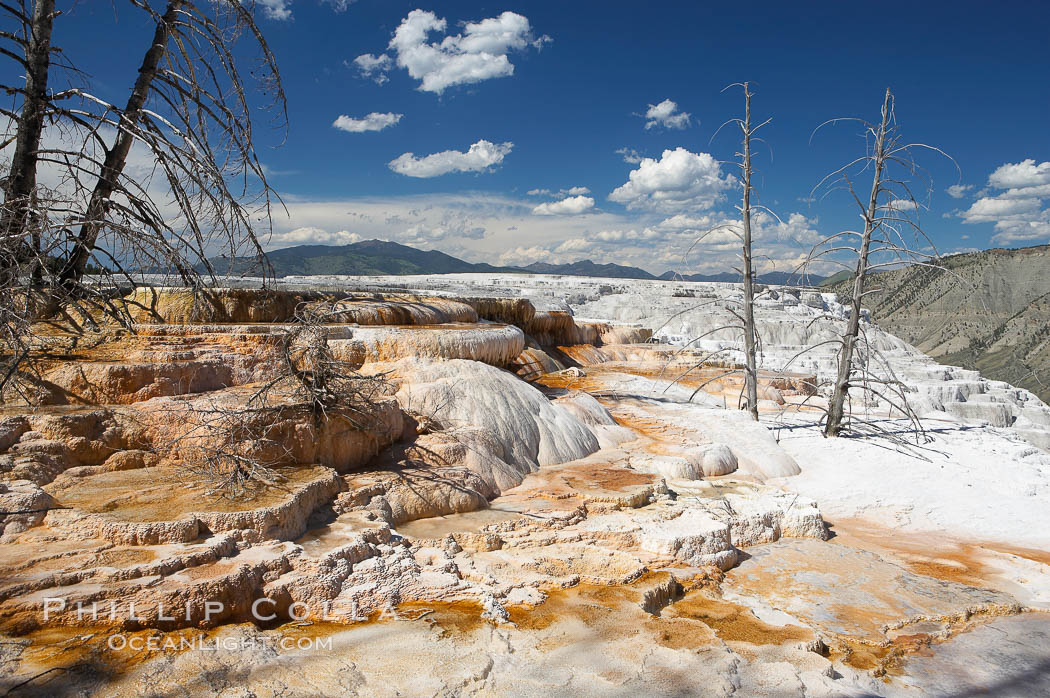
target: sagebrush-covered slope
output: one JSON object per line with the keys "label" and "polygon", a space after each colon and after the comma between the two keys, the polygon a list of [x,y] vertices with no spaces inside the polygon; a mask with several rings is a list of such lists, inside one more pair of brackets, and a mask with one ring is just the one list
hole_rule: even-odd
{"label": "sagebrush-covered slope", "polygon": [[[986,376],[1029,389],[1045,401],[1050,401],[1050,245],[1017,249],[996,249],[947,257],[944,261],[945,270],[915,266],[879,274],[869,282],[869,289],[880,289],[867,297],[865,304],[880,325],[943,363],[978,369]],[[846,292],[849,281],[832,287],[836,292]]]}

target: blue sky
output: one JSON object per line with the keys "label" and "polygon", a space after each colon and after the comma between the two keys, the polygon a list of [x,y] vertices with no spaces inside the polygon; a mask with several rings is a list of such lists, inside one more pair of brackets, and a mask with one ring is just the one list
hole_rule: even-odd
{"label": "blue sky", "polygon": [[[756,116],[773,118],[763,134],[773,152],[761,151],[757,185],[763,201],[782,219],[761,221],[758,247],[783,269],[805,252],[816,237],[854,224],[856,213],[842,197],[806,201],[823,174],[863,152],[856,125],[841,125],[809,138],[816,125],[837,115],[876,118],[886,86],[896,94],[898,120],[907,139],[936,145],[952,155],[962,172],[941,157],[924,157],[935,187],[922,221],[940,251],[1050,243],[1050,5],[1039,2],[921,2],[875,14],[867,4],[834,2],[684,3],[534,2],[500,5],[446,2],[423,4],[384,0],[260,0],[259,22],[279,61],[289,101],[289,131],[280,148],[265,130],[259,148],[291,215],[278,214],[269,248],[313,242],[339,244],[375,237],[441,250],[475,261],[518,263],[583,259],[638,265],[655,272],[677,267],[698,230],[727,220],[740,191],[727,182],[738,134],[726,128],[711,142],[715,128],[742,108],[739,91],[720,92],[729,82],[752,81]],[[67,52],[83,51],[96,87],[117,101],[131,83],[144,37],[142,17],[94,0],[77,3],[55,31]],[[716,240],[690,255],[685,271],[720,271],[732,265],[732,245]],[[99,31],[112,38],[111,52],[98,59]]]}

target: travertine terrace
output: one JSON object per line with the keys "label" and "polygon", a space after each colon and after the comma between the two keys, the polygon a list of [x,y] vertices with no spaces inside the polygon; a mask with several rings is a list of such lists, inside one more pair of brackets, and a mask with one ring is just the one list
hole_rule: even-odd
{"label": "travertine terrace", "polygon": [[[1050,488],[1050,410],[1030,393],[934,362],[892,336],[870,328],[914,391],[933,440],[909,450],[861,440],[822,440],[807,404],[823,398],[817,386],[829,368],[830,352],[796,353],[831,336],[843,314],[832,296],[783,288],[759,312],[765,344],[760,425],[735,408],[740,379],[723,373],[740,359],[731,333],[690,339],[718,325],[734,286],[530,276],[430,277],[288,279],[278,290],[215,289],[202,299],[174,287],[135,292],[134,332],[112,329],[79,336],[51,327],[29,405],[10,395],[0,422],[0,613],[0,688],[41,695],[491,695],[905,695],[935,692],[948,673],[955,691],[1018,685],[1046,688],[1050,625],[1050,515],[1042,504]],[[278,340],[299,307],[327,303],[324,330],[334,354],[387,383],[367,428],[291,415],[274,428],[282,447],[278,480],[247,498],[220,497],[185,467],[194,409],[243,410],[250,392],[276,370]],[[893,413],[872,403],[864,408],[893,424]],[[179,646],[184,638],[203,638],[213,646]],[[154,639],[135,651],[128,638]]]}

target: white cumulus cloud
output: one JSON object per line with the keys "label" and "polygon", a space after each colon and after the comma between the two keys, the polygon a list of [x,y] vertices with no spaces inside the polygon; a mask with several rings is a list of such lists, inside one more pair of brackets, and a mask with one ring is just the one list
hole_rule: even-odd
{"label": "white cumulus cloud", "polygon": [[678,105],[670,99],[666,99],[655,105],[650,104],[645,116],[646,120],[645,129],[650,129],[660,126],[670,129],[684,129],[690,125],[690,114],[678,110]]}
{"label": "white cumulus cloud", "polygon": [[512,266],[525,265],[540,261],[556,261],[555,255],[551,250],[541,246],[534,246],[528,247],[520,246],[505,251],[498,257],[498,264],[502,266]]}
{"label": "white cumulus cloud", "polygon": [[636,231],[632,230],[628,231],[620,230],[603,230],[593,235],[594,239],[601,242],[620,242],[637,237]]}
{"label": "white cumulus cloud", "polygon": [[282,21],[291,19],[290,0],[258,0],[258,5],[262,8],[264,17],[275,20]]}
{"label": "white cumulus cloud", "polygon": [[576,215],[584,213],[594,208],[595,201],[592,197],[586,196],[578,195],[565,198],[559,201],[540,204],[533,209],[534,215]]}
{"label": "white cumulus cloud", "polygon": [[408,238],[409,244],[426,244],[440,240],[459,239],[479,240],[485,237],[486,229],[477,223],[473,217],[464,212],[454,211],[444,211],[437,221],[423,220],[405,229],[404,233]]}
{"label": "white cumulus cloud", "polygon": [[340,13],[346,11],[350,5],[357,1],[355,0],[323,0],[325,3],[330,5],[335,12]]}
{"label": "white cumulus cloud", "polygon": [[1030,187],[1050,184],[1050,161],[1036,164],[1034,159],[1027,159],[1019,163],[1011,164],[1005,164],[996,169],[989,177],[988,182],[990,186],[1000,189],[1009,189]]}
{"label": "white cumulus cloud", "polygon": [[1046,199],[1050,198],[1050,162],[1036,163],[1035,159],[1026,159],[1018,163],[1008,163],[999,167],[989,175],[988,184],[990,188],[1002,190],[995,196],[981,196],[966,210],[959,214],[966,224],[993,223],[996,232],[991,241],[999,244],[1029,244],[1050,238],[1050,207],[1046,207]]}
{"label": "white cumulus cloud", "polygon": [[310,244],[337,245],[346,245],[356,243],[364,239],[361,235],[344,230],[332,232],[314,226],[304,226],[283,233],[274,232],[265,243],[270,249],[282,247]]}
{"label": "white cumulus cloud", "polygon": [[522,15],[507,11],[499,16],[465,24],[462,34],[444,36],[440,41],[429,42],[430,33],[445,33],[448,22],[429,11],[418,9],[411,11],[396,30],[388,48],[396,55],[397,65],[407,70],[410,76],[420,81],[419,90],[440,94],[451,86],[475,83],[490,79],[513,75],[514,67],[508,57],[509,52],[524,50],[529,46],[540,47],[549,37],[534,38],[528,19]]}
{"label": "white cumulus cloud", "polygon": [[383,113],[373,112],[360,119],[356,119],[345,115],[339,116],[333,123],[333,127],[347,132],[358,133],[372,131],[379,131],[397,124],[404,114],[392,113]]}
{"label": "white cumulus cloud", "polygon": [[971,223],[996,222],[1019,216],[1025,216],[1037,212],[1040,207],[1040,200],[1036,198],[1015,198],[983,197],[974,202],[964,214],[967,221]]}
{"label": "white cumulus cloud", "polygon": [[636,169],[629,174],[629,181],[614,190],[609,196],[609,200],[626,205],[628,209],[646,208],[673,212],[678,209],[708,209],[721,199],[724,191],[733,185],[734,181],[730,175],[722,175],[719,164],[709,153],[693,153],[679,146],[674,150],[665,150],[659,160],[652,158],[643,158]]}
{"label": "white cumulus cloud", "polygon": [[381,85],[388,81],[387,73],[393,65],[392,59],[386,54],[375,55],[368,53],[359,56],[354,59],[352,63],[362,77],[373,80],[376,84]]}
{"label": "white cumulus cloud", "polygon": [[[263,14],[265,18],[281,21],[290,20],[292,17],[290,6],[292,0],[256,0],[256,5],[262,8]],[[322,2],[331,6],[334,11],[339,12],[343,12],[357,0],[322,0]]]}
{"label": "white cumulus cloud", "polygon": [[975,188],[973,184],[958,184],[950,186],[945,190],[951,197],[956,199],[963,198],[967,193]]}
{"label": "white cumulus cloud", "polygon": [[556,254],[565,254],[585,252],[590,250],[594,247],[594,243],[583,238],[579,237],[568,239],[559,245],[554,250]]}
{"label": "white cumulus cloud", "polygon": [[642,161],[643,157],[637,150],[625,147],[615,150],[617,154],[621,155],[624,161],[629,164],[637,164]]}
{"label": "white cumulus cloud", "polygon": [[448,150],[417,158],[412,152],[405,153],[391,161],[389,165],[390,169],[400,174],[413,177],[426,178],[438,176],[453,172],[481,172],[501,164],[505,157],[514,147],[510,141],[498,145],[486,140],[480,140],[471,146],[467,152]]}
{"label": "white cumulus cloud", "polygon": [[528,196],[552,196],[561,197],[586,195],[591,193],[590,188],[583,186],[575,186],[570,188],[554,191],[544,188],[531,189],[526,192]]}
{"label": "white cumulus cloud", "polygon": [[917,201],[909,199],[902,199],[898,198],[890,201],[882,207],[894,211],[902,212],[906,213],[918,210],[920,206]]}

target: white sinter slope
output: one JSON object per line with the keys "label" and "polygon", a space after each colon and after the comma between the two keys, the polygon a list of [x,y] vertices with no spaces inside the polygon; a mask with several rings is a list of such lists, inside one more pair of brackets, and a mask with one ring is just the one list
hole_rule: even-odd
{"label": "white sinter slope", "polygon": [[[784,428],[774,430],[784,449],[800,466],[802,474],[780,480],[784,486],[816,499],[827,516],[865,517],[898,527],[1039,547],[1050,546],[1050,453],[1050,409],[1031,392],[981,377],[978,372],[940,364],[867,320],[863,323],[870,343],[886,358],[896,376],[909,387],[912,405],[923,415],[933,441],[916,450],[902,450],[882,440],[824,439],[810,414],[769,416]],[[740,359],[740,343],[735,330],[712,330],[731,321],[727,308],[741,297],[738,284],[673,282],[559,276],[462,274],[409,277],[314,277],[297,283],[345,285],[370,284],[455,295],[498,295],[530,298],[539,308],[569,307],[578,318],[639,324],[652,330],[660,342],[720,352],[728,360]],[[832,294],[777,287],[758,304],[757,319],[764,344],[761,368],[815,374],[821,382],[834,370],[834,341],[848,313]],[[648,381],[639,381],[636,388],[647,392]],[[616,386],[620,391],[632,389],[629,382]]]}

